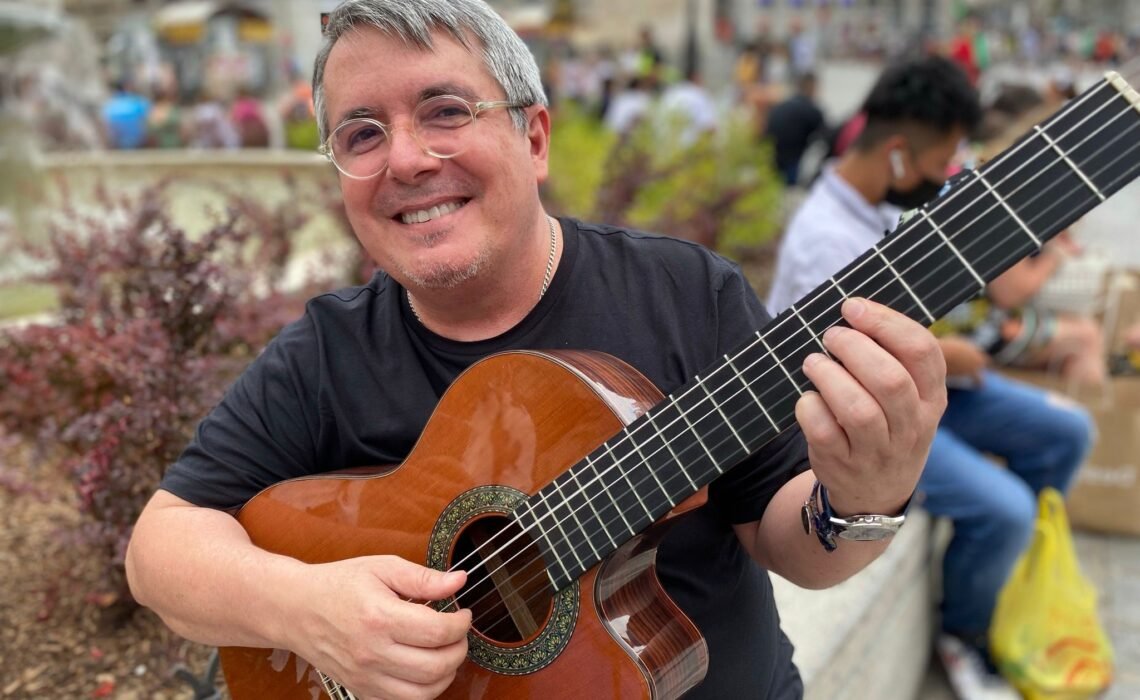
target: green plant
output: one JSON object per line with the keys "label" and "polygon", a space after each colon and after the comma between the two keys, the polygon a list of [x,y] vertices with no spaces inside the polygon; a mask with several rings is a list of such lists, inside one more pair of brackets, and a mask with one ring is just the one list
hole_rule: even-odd
{"label": "green plant", "polygon": [[194,425],[219,398],[230,381],[281,326],[298,315],[309,290],[286,291],[278,285],[289,248],[285,239],[303,219],[289,201],[275,210],[235,194],[207,232],[194,238],[170,221],[162,183],[134,197],[113,197],[102,191],[95,209],[68,208],[48,226],[47,243],[29,250],[48,270],[30,281],[52,284],[59,296],[58,317],[52,322],[0,330],[0,407],[5,430],[38,449],[39,456],[58,461],[74,481],[84,517],[80,535],[86,556],[101,558],[107,565],[91,599],[131,606],[121,565],[130,530],[165,469],[186,445]]}
{"label": "green plant", "polygon": [[554,121],[549,154],[551,175],[544,190],[544,196],[552,214],[584,215],[595,210],[600,190],[605,177],[604,171],[607,157],[617,140],[600,122],[574,103],[569,103],[559,109]]}
{"label": "green plant", "polygon": [[734,117],[724,121],[715,133],[705,135],[686,145],[679,142],[685,125],[671,120],[649,119],[618,139],[581,111],[558,114],[551,142],[551,178],[543,193],[548,206],[555,211],[571,213],[607,223],[632,226],[695,241],[728,254],[742,254],[773,241],[782,223],[780,202],[784,189],[772,166],[770,145],[756,141],[750,124]]}

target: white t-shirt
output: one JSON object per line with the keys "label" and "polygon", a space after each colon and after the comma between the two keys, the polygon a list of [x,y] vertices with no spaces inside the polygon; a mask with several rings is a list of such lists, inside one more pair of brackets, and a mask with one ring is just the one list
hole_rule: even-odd
{"label": "white t-shirt", "polygon": [[887,204],[871,205],[829,165],[812,188],[808,196],[791,219],[779,249],[776,272],[767,302],[768,309],[774,316],[799,300],[881,240],[885,233],[895,227],[901,213],[898,208]]}

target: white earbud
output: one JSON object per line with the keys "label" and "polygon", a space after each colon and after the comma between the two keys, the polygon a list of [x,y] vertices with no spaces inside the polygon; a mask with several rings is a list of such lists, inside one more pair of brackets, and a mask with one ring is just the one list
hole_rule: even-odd
{"label": "white earbud", "polygon": [[903,164],[901,152],[897,149],[894,149],[889,152],[889,160],[892,168],[892,172],[895,179],[902,179],[905,175],[905,168]]}

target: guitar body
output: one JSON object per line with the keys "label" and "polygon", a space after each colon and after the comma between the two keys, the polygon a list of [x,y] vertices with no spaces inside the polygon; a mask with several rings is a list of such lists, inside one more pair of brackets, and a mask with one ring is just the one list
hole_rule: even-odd
{"label": "guitar body", "polygon": [[[515,352],[495,355],[469,368],[445,394],[406,462],[381,474],[329,474],[286,481],[264,490],[245,505],[237,517],[257,546],[312,563],[387,553],[441,570],[462,563],[473,547],[493,539],[491,550],[507,538],[492,536],[512,522],[506,515],[522,498],[533,494],[661,399],[660,391],[633,369],[608,355],[578,352]],[[704,501],[703,489],[649,529],[636,536],[568,587],[555,593],[538,559],[521,555],[522,542],[488,561],[493,570],[511,571],[510,581],[495,579],[460,600],[475,613],[468,658],[443,698],[509,698],[578,699],[586,696],[673,699],[701,681],[707,669],[707,646],[696,628],[664,593],[654,571],[655,550],[668,526]],[[259,698],[311,700],[327,692],[317,669],[289,652],[265,649],[223,648],[221,658],[229,690],[236,700]]]}

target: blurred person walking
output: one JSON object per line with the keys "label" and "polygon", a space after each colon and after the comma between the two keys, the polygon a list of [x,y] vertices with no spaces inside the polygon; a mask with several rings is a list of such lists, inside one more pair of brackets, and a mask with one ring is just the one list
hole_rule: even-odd
{"label": "blurred person walking", "polygon": [[800,178],[800,165],[804,154],[814,140],[826,138],[826,124],[824,116],[815,99],[817,81],[814,73],[808,72],[796,78],[796,94],[771,108],[766,121],[765,137],[771,140],[774,150],[774,164],[786,184],[790,186],[798,183]]}

